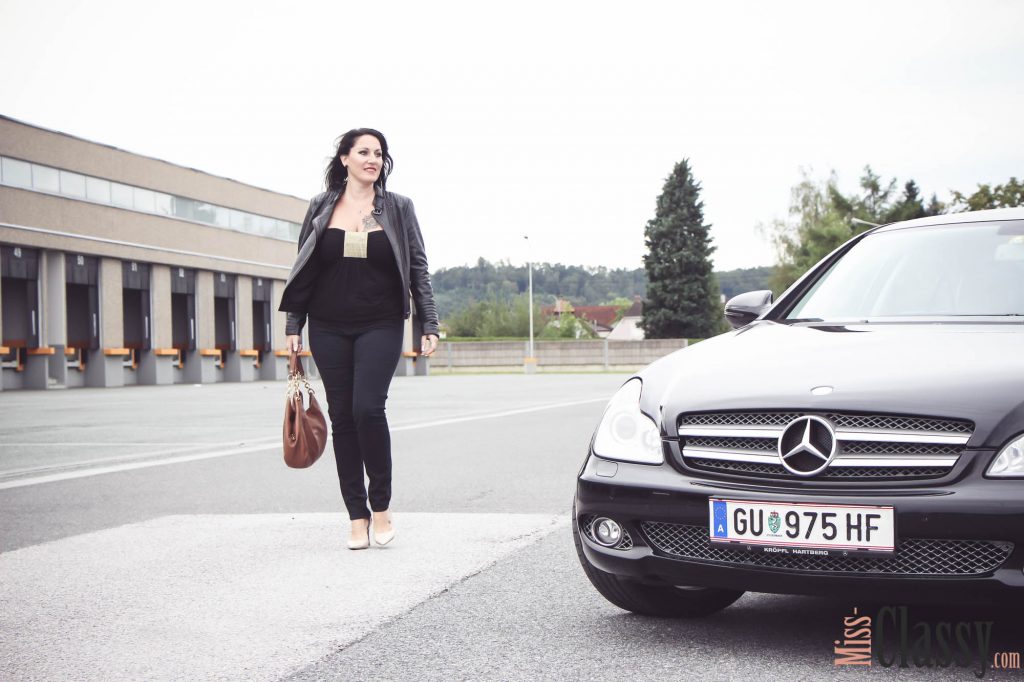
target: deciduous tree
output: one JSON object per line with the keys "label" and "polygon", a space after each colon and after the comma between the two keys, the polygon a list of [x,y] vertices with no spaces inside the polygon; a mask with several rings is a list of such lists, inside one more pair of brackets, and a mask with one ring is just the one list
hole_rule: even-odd
{"label": "deciduous tree", "polygon": [[816,263],[850,238],[870,228],[872,224],[882,224],[940,214],[946,207],[933,195],[926,206],[920,189],[912,179],[904,183],[902,193],[897,192],[897,179],[885,182],[868,165],[859,181],[860,193],[845,196],[839,189],[834,170],[824,181],[815,181],[806,170],[802,171],[802,181],[792,189],[789,221],[776,220],[767,228],[777,249],[778,259],[771,281],[772,288],[778,295]]}
{"label": "deciduous tree", "polygon": [[979,184],[977,190],[968,196],[956,191],[953,192],[952,210],[956,212],[1024,206],[1024,182],[1017,181],[1016,177],[1012,177],[1005,184],[992,186],[985,184]]}

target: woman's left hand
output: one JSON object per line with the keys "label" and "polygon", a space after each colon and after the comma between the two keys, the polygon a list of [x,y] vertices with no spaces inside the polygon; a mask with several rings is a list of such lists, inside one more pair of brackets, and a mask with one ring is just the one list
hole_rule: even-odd
{"label": "woman's left hand", "polygon": [[424,356],[431,356],[437,348],[438,344],[438,337],[439,336],[432,334],[422,336],[421,341],[421,354]]}

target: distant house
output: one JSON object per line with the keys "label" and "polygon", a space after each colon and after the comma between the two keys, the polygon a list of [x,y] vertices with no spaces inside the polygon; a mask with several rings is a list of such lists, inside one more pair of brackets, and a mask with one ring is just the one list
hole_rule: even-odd
{"label": "distant house", "polygon": [[542,308],[542,314],[557,318],[565,314],[571,314],[587,324],[601,338],[607,337],[614,327],[619,308],[615,306],[573,306],[569,301],[562,299],[556,299],[556,305]]}
{"label": "distant house", "polygon": [[558,319],[563,315],[571,314],[583,321],[592,328],[599,337],[614,340],[642,340],[644,335],[640,322],[642,314],[642,297],[634,296],[633,304],[616,323],[620,308],[616,306],[573,306],[568,300],[556,299],[555,305],[542,308],[542,314]]}
{"label": "distant house", "polygon": [[564,314],[570,314],[574,312],[574,307],[567,299],[556,298],[556,303],[552,306],[544,306],[541,313],[547,316],[560,317]]}
{"label": "distant house", "polygon": [[573,312],[576,316],[587,323],[601,338],[605,337],[611,332],[615,325],[615,321],[619,310],[616,306],[576,306]]}
{"label": "distant house", "polygon": [[625,313],[621,319],[607,336],[609,340],[625,341],[638,340],[644,340],[644,332],[641,324],[643,304],[641,296],[635,296],[633,304]]}

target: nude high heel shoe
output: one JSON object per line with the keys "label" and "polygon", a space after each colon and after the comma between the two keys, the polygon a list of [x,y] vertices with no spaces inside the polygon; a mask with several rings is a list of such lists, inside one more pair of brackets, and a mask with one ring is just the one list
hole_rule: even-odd
{"label": "nude high heel shoe", "polygon": [[370,545],[370,523],[368,519],[365,540],[352,540],[351,538],[347,540],[347,547],[351,550],[367,549]]}
{"label": "nude high heel shoe", "polygon": [[393,520],[391,519],[389,513],[389,522],[392,527],[387,531],[378,533],[376,529],[376,524],[374,527],[374,539],[377,544],[381,546],[385,546],[393,540],[396,534],[394,527]]}

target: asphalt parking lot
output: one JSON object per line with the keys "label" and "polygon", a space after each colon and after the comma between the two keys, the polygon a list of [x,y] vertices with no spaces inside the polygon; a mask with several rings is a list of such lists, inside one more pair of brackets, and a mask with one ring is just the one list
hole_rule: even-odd
{"label": "asphalt parking lot", "polygon": [[[835,666],[832,647],[853,604],[846,601],[749,594],[720,614],[694,622],[635,617],[608,604],[592,589],[576,562],[568,525],[573,483],[605,401],[626,376],[612,374],[451,376],[395,379],[389,402],[396,465],[393,506],[398,536],[392,546],[359,552],[345,550],[346,524],[330,455],[306,471],[287,470],[278,450],[284,383],[2,393],[0,397],[0,677],[5,679],[448,680],[663,679],[669,677],[803,679],[889,675],[903,679],[973,679],[980,667]],[[1011,610],[937,608],[911,608],[917,620],[993,622],[992,650],[1024,651],[1019,616]],[[1009,679],[1021,672],[987,668],[986,679]]]}

